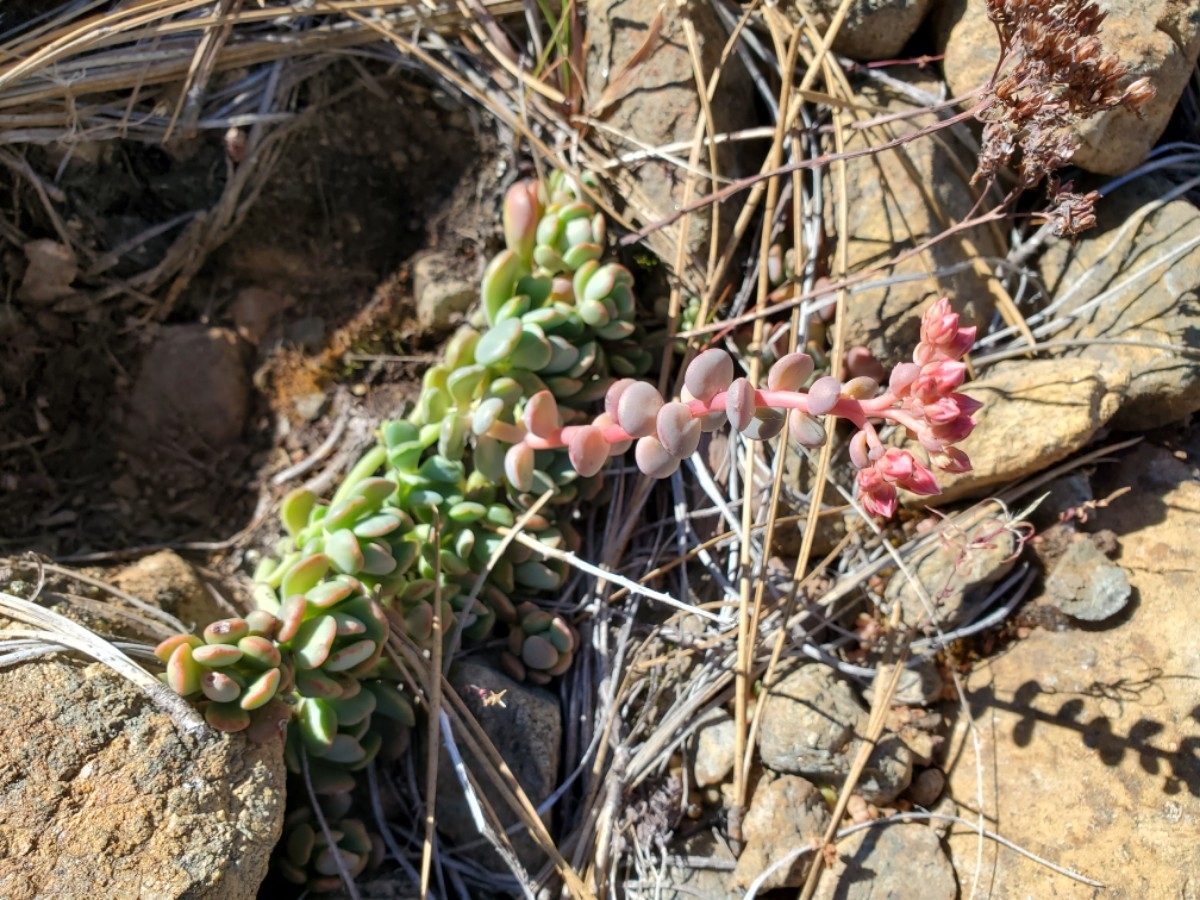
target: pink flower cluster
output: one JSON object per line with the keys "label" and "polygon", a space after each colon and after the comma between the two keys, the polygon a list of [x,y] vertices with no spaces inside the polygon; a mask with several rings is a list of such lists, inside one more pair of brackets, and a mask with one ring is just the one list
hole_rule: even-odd
{"label": "pink flower cluster", "polygon": [[[914,362],[898,364],[890,375],[888,391],[882,396],[890,398],[904,415],[887,417],[906,426],[910,437],[915,438],[928,453],[932,467],[951,473],[970,471],[968,456],[952,445],[968,437],[975,425],[972,415],[982,404],[956,391],[963,383],[967,368],[960,360],[974,343],[976,328],[959,328],[959,316],[951,310],[948,299],[943,297],[930,306],[922,318],[921,340],[913,354]],[[924,496],[940,492],[932,472],[907,449],[884,447],[870,423],[851,440],[850,455],[859,472],[857,478],[860,499],[867,511],[887,517],[895,513],[898,487]]]}
{"label": "pink flower cluster", "polygon": [[[770,369],[765,390],[754,387],[744,378],[736,378],[733,360],[722,350],[712,349],[699,354],[688,367],[682,401],[668,402],[648,383],[625,378],[613,384],[606,398],[606,410],[590,424],[563,426],[553,395],[545,390],[530,398],[520,425],[494,425],[494,437],[512,444],[504,458],[507,477],[518,490],[527,491],[532,481],[535,450],[566,446],[573,466],[583,475],[597,474],[609,457],[625,452],[636,440],[635,459],[643,472],[656,478],[669,477],[697,448],[701,434],[727,424],[750,439],[767,440],[781,433],[786,421],[794,439],[805,446],[819,446],[827,437],[818,417],[830,414],[847,420],[858,429],[850,444],[850,458],[858,470],[858,496],[867,512],[889,517],[896,511],[899,488],[923,495],[938,494],[939,487],[929,466],[947,472],[969,471],[967,455],[953,445],[970,435],[979,403],[958,392],[967,371],[960,359],[973,344],[976,328],[962,328],[946,297],[939,299],[923,315],[920,343],[913,354],[914,362],[897,365],[884,391],[873,378],[861,376],[844,383],[832,376],[819,377],[802,391],[814,370],[813,360],[803,353],[787,354]],[[879,421],[900,424],[924,449],[930,461],[927,467],[910,450],[884,446],[874,423]]]}

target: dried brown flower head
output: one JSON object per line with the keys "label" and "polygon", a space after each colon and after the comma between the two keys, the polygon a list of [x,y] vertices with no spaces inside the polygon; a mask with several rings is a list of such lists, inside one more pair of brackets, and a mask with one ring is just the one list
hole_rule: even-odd
{"label": "dried brown flower head", "polygon": [[[1021,151],[1015,167],[1024,187],[1032,187],[1068,163],[1081,142],[1076,124],[1119,105],[1140,115],[1140,110],[1155,94],[1147,77],[1131,81],[1129,67],[1104,48],[1099,33],[1106,15],[1092,0],[987,0],[988,14],[999,33],[1002,57],[990,90],[990,101],[979,116],[985,123],[982,148],[975,180],[992,177]],[[1091,195],[1061,194],[1053,184],[1056,208],[1065,203],[1078,222],[1088,219],[1082,208]]]}

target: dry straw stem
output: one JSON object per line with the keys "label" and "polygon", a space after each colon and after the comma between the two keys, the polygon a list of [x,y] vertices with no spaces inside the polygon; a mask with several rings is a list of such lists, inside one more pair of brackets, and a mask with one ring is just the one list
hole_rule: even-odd
{"label": "dry straw stem", "polygon": [[[739,557],[740,564],[737,659],[735,699],[734,797],[729,820],[730,837],[739,842],[742,838],[741,821],[746,807],[749,770],[748,729],[753,727],[748,717],[751,685],[750,670],[757,643],[757,628],[751,633],[751,623],[756,623],[761,613],[763,579],[760,574],[751,611],[752,562],[750,557],[753,504],[746,502],[743,508],[743,535]],[[749,381],[757,385],[759,365],[758,349],[762,346],[768,295],[768,258],[779,190],[778,178],[769,178],[761,238],[756,304]],[[789,113],[778,122],[779,128],[763,168],[779,170],[786,134],[803,98],[790,93],[801,34],[799,29],[792,29],[786,52],[779,109]],[[799,88],[809,89],[826,60],[826,55],[849,10],[851,0],[842,0],[814,53]],[[800,558],[797,563],[795,580],[798,584],[808,560],[829,459],[826,451],[819,466]],[[773,462],[775,469],[768,515],[773,517],[780,490],[787,438],[784,432]],[[842,354],[841,324],[844,320],[845,288],[838,291],[837,310],[838,314],[832,358],[837,366]],[[769,10],[767,18],[777,49],[791,25],[777,10]],[[844,161],[839,167],[839,237],[847,235]],[[843,279],[847,271],[846,241],[840,239],[835,276]],[[747,498],[752,494],[755,470],[747,453],[744,478]],[[762,563],[764,573],[774,529],[768,528]],[[835,139],[841,152],[840,119],[835,111]]]}
{"label": "dry straw stem", "polygon": [[[0,590],[0,614],[33,628],[10,628],[0,631],[0,647],[10,639],[24,642],[36,641],[51,649],[70,649],[84,654],[104,664],[142,691],[172,719],[180,730],[190,737],[206,736],[213,733],[197,711],[106,638],[65,617],[34,602]],[[44,586],[44,571],[39,563],[34,598],[40,594]]]}
{"label": "dry straw stem", "polygon": [[[421,699],[429,715],[445,713],[450,722],[457,740],[462,742],[475,758],[483,774],[525,826],[543,852],[547,854],[570,896],[593,900],[595,895],[584,885],[575,871],[563,857],[529,798],[496,748],[470,711],[439,670],[433,669],[429,659],[405,637],[393,631],[388,646],[390,655],[402,670],[415,673],[419,681],[409,682],[414,695]],[[432,699],[435,681],[439,684],[440,704],[437,713],[433,712]],[[425,801],[432,807],[435,799],[430,795]]]}

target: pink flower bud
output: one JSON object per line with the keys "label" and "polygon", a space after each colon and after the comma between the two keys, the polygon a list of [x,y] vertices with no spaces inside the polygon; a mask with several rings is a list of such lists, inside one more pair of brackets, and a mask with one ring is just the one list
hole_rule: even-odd
{"label": "pink flower bud", "polygon": [[949,423],[933,425],[930,430],[933,438],[945,445],[960,442],[969,436],[975,425],[970,415],[963,414]]}
{"label": "pink flower bud", "polygon": [[874,468],[889,482],[897,482],[911,476],[916,465],[916,461],[909,451],[896,448],[888,448],[880,458],[875,461]]}
{"label": "pink flower bud", "polygon": [[897,484],[910,492],[922,495],[935,495],[939,493],[940,489],[932,472],[914,459],[912,472],[904,479],[898,480]]}
{"label": "pink flower bud", "polygon": [[971,471],[972,466],[966,454],[957,448],[947,447],[943,452],[931,454],[931,461],[936,468],[947,473],[961,473]]}
{"label": "pink flower bud", "polygon": [[967,395],[959,393],[954,393],[950,395],[957,404],[962,413],[966,415],[972,415],[983,407],[983,403]]}
{"label": "pink flower bud", "polygon": [[890,517],[895,513],[897,506],[897,493],[895,488],[890,484],[886,482],[876,469],[862,469],[858,474],[857,481],[859,492],[859,499],[866,511],[870,514],[885,517]]}
{"label": "pink flower bud", "polygon": [[942,397],[934,401],[923,405],[922,411],[927,421],[935,425],[946,424],[952,422],[962,414],[962,410],[952,397]]}
{"label": "pink flower bud", "polygon": [[526,180],[514,183],[507,192],[503,207],[503,228],[507,247],[523,260],[527,261],[531,258],[536,238],[536,228],[542,214],[542,207],[537,194],[537,186],[535,182]]}
{"label": "pink flower bud", "polygon": [[934,345],[938,345],[952,339],[958,328],[959,317],[951,308],[948,297],[942,297],[929,306],[923,314],[920,334],[921,342]]}
{"label": "pink flower bud", "polygon": [[933,402],[938,398],[951,393],[962,385],[966,372],[966,366],[961,362],[945,359],[928,364],[922,368],[920,375],[912,382],[911,394],[925,403]]}

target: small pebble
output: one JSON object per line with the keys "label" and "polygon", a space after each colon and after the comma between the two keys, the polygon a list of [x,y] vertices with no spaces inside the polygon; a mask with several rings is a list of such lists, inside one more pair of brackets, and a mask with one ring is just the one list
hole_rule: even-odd
{"label": "small pebble", "polygon": [[919,773],[910,786],[908,792],[909,799],[916,805],[927,808],[934,804],[943,792],[945,785],[945,776],[939,769],[929,768]]}

